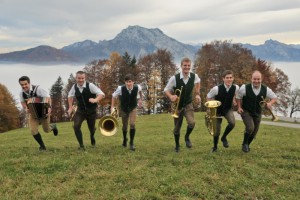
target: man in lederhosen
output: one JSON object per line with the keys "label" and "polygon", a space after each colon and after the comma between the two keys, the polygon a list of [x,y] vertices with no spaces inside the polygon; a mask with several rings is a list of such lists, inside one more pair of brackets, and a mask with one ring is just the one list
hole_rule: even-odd
{"label": "man in lederhosen", "polygon": [[[228,123],[221,138],[224,147],[227,148],[229,147],[229,142],[228,144],[227,137],[230,132],[231,132],[235,125],[235,118],[232,109],[232,105],[236,106],[236,102],[235,97],[238,91],[239,87],[238,85],[233,84],[234,78],[233,72],[230,70],[225,70],[222,75],[223,80],[223,84],[221,84],[212,88],[207,95],[207,100],[213,100],[213,99],[221,102],[221,104],[217,109],[217,116],[219,117],[224,116]],[[216,152],[219,139],[220,131],[221,133],[221,128],[222,118],[217,118],[216,123],[216,132],[213,138],[213,143],[214,145],[211,151],[212,152]]]}
{"label": "man in lederhosen", "polygon": [[260,125],[262,113],[262,109],[260,105],[260,102],[269,97],[270,101],[266,105],[271,111],[272,105],[277,102],[277,97],[275,93],[268,87],[262,84],[262,74],[258,71],[253,71],[251,78],[251,83],[242,85],[239,90],[237,97],[238,112],[241,116],[243,120],[245,127],[244,136],[242,146],[242,150],[247,154],[250,150],[250,145],[253,140],[256,136]]}
{"label": "man in lederhosen", "polygon": [[142,93],[142,89],[140,85],[134,83],[134,79],[132,74],[127,74],[125,77],[125,84],[121,86],[118,86],[116,90],[112,95],[112,102],[111,109],[112,113],[114,111],[117,98],[119,97],[120,105],[120,115],[122,119],[123,143],[121,144],[125,147],[127,147],[127,141],[128,121],[130,126],[129,129],[129,135],[130,139],[129,143],[130,147],[130,150],[135,151],[134,140],[134,139],[136,132],[135,124],[136,120],[137,112],[137,106],[141,107],[143,98]]}
{"label": "man in lederhosen", "polygon": [[200,103],[201,100],[200,95],[200,79],[197,74],[190,72],[191,66],[191,60],[188,58],[183,58],[181,62],[181,72],[171,77],[168,82],[164,89],[165,95],[169,98],[171,102],[175,102],[177,100],[178,96],[173,92],[182,88],[180,99],[178,106],[179,116],[178,118],[174,118],[174,123],[175,127],[173,131],[175,142],[175,151],[179,153],[180,147],[180,142],[179,144],[180,135],[180,131],[183,121],[183,117],[185,117],[188,125],[185,136],[185,142],[187,148],[191,148],[192,144],[189,137],[195,125],[194,115],[193,98],[193,92],[195,89],[196,99],[196,103]]}
{"label": "man in lederhosen", "polygon": [[92,83],[86,82],[86,73],[83,71],[78,71],[76,74],[76,84],[74,84],[69,92],[68,97],[68,104],[69,108],[68,111],[69,117],[73,111],[72,112],[73,101],[75,97],[77,101],[77,109],[73,117],[74,124],[73,128],[74,128],[75,135],[79,144],[79,150],[85,150],[85,146],[84,146],[81,128],[82,122],[86,119],[90,135],[91,145],[95,147],[96,141],[94,135],[96,130],[95,126],[96,118],[96,112],[97,104],[103,97],[104,99],[104,94],[99,87]]}
{"label": "man in lederhosen", "polygon": [[[40,146],[38,150],[42,151],[46,150],[46,147],[44,143],[41,135],[38,130],[38,127],[40,123],[41,123],[43,130],[47,133],[53,131],[53,133],[56,137],[58,134],[58,130],[55,123],[50,125],[51,105],[51,100],[50,96],[48,92],[38,85],[32,85],[30,82],[30,78],[26,76],[23,76],[19,78],[19,83],[22,88],[22,90],[20,93],[20,101],[22,106],[26,111],[28,115],[29,119],[29,125],[31,133]],[[33,113],[29,111],[27,103],[30,98],[46,98],[48,103],[48,113],[46,117],[44,118],[35,118]]]}

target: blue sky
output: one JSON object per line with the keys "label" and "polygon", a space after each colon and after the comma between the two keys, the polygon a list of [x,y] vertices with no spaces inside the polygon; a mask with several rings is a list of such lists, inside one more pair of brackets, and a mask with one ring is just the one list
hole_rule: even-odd
{"label": "blue sky", "polygon": [[201,43],[208,43],[214,40],[229,40],[236,42],[256,44],[262,44],[265,40],[272,39],[289,44],[300,44],[300,0],[243,0],[239,1],[233,0],[217,0],[213,1],[201,0],[111,0],[53,0],[49,1],[37,0],[0,0],[0,53],[4,53],[31,48],[40,45],[47,45],[58,48],[88,39],[95,41],[112,39],[122,30],[131,25],[138,25],[147,28],[159,28],[167,35],[181,42],[194,44]]}

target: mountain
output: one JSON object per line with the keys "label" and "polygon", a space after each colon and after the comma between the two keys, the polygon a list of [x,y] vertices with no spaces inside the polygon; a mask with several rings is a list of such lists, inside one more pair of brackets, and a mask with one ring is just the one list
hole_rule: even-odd
{"label": "mountain", "polygon": [[58,49],[48,46],[42,46],[44,45],[40,46],[22,51],[17,51],[9,53],[1,54],[0,55],[0,60],[1,62],[24,63],[36,64],[41,63],[45,64],[60,63],[64,63],[77,62],[81,59],[79,59],[68,53],[62,50]]}
{"label": "mountain", "polygon": [[70,45],[61,49],[73,55],[80,57],[86,61],[90,61],[94,59],[104,58],[108,58],[110,56],[111,52],[115,51],[122,55],[127,51],[131,55],[135,55],[136,58],[155,52],[159,48],[170,50],[176,61],[186,56],[194,58],[196,50],[198,50],[194,46],[182,43],[174,39],[167,36],[160,30],[156,28],[154,29],[149,29],[138,26],[129,26],[129,27],[121,31],[114,39],[110,40],[104,40],[97,43],[88,40]]}
{"label": "mountain", "polygon": [[259,45],[243,44],[243,47],[250,49],[255,56],[264,60],[271,61],[288,61],[286,62],[294,61],[299,62],[300,60],[300,50],[299,45],[289,45],[273,40],[269,40],[265,41],[265,43],[261,45]]}
{"label": "mountain", "polygon": [[[40,46],[22,51],[17,51],[9,53],[0,54],[0,62],[9,62],[42,64],[47,63],[51,64],[66,63],[77,63],[84,64],[93,60],[109,58],[111,52],[115,51],[122,55],[127,51],[131,55],[136,57],[137,59],[141,56],[153,53],[159,48],[166,49],[170,51],[174,57],[175,62],[178,64],[182,57],[187,56],[194,60],[197,50],[201,49],[201,44],[193,45],[185,44],[167,36],[158,28],[150,29],[138,26],[129,26],[118,34],[111,40],[105,40],[97,42],[87,40],[66,46],[61,49],[57,49],[49,46]],[[255,56],[264,60],[271,61],[300,61],[300,45],[289,45],[273,40],[267,40],[264,44],[260,45],[242,44],[243,47],[250,49]]]}

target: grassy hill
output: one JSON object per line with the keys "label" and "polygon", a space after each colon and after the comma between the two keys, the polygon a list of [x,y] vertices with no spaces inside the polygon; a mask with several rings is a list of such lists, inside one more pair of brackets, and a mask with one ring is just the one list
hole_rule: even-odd
{"label": "grassy hill", "polygon": [[174,141],[172,133],[173,125],[173,118],[167,114],[143,116],[137,118],[136,151],[132,152],[121,146],[122,140],[121,127],[116,135],[109,137],[102,136],[98,130],[96,137],[96,148],[90,145],[89,136],[85,121],[83,128],[84,140],[86,151],[77,150],[78,145],[72,129],[72,123],[58,123],[59,135],[55,138],[52,133],[48,134],[41,132],[47,148],[47,152],[39,152],[37,144],[32,137],[28,128],[14,130],[0,135],[0,166],[0,199],[296,199],[300,193],[299,134],[299,129],[293,129],[270,126],[262,124],[257,139],[254,140],[249,153],[242,152],[241,147],[244,124],[238,120],[236,127],[228,138],[230,146],[227,150],[220,143],[218,153],[209,153],[212,146],[212,138],[204,125],[204,113],[196,113],[196,126],[191,136],[193,149],[186,149],[183,138],[187,124],[183,125],[181,140],[181,152],[175,153],[174,149]]}

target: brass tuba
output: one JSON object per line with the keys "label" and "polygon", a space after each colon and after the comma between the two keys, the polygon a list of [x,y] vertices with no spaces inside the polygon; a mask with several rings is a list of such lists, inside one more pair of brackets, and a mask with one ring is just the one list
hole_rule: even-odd
{"label": "brass tuba", "polygon": [[211,101],[208,101],[204,104],[207,108],[207,114],[205,116],[205,124],[209,132],[212,136],[217,136],[216,133],[217,118],[221,118],[223,117],[218,117],[216,116],[217,112],[217,106],[218,108],[221,104],[221,102],[219,101],[213,100],[209,100]]}
{"label": "brass tuba", "polygon": [[174,109],[174,113],[172,115],[173,118],[179,118],[178,108],[179,104],[182,91],[183,86],[182,85],[180,90],[178,89],[176,89],[174,94],[177,95],[177,99],[176,100],[172,105],[172,106]]}
{"label": "brass tuba", "polygon": [[263,98],[265,97],[261,96],[262,100],[260,103],[259,103],[262,109],[263,116],[264,115],[267,117],[271,115],[272,117],[272,121],[276,122],[277,121],[280,119],[272,112],[272,110],[267,107],[267,101]]}
{"label": "brass tuba", "polygon": [[98,124],[99,129],[101,134],[105,136],[113,136],[117,131],[119,125],[118,124],[117,117],[118,119],[118,112],[117,108],[114,108],[114,110],[111,114],[110,116],[105,116],[101,118]]}

